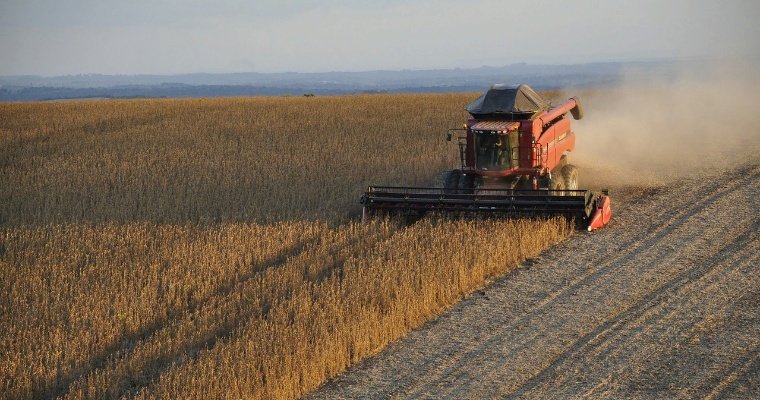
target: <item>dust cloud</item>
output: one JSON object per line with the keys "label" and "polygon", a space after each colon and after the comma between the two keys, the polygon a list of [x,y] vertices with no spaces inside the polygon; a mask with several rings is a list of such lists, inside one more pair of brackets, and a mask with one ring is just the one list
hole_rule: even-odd
{"label": "dust cloud", "polygon": [[581,170],[581,185],[591,188],[626,186],[664,185],[673,180],[710,171],[723,170],[760,159],[760,69],[750,64],[679,69],[676,74],[665,77],[636,75],[615,87],[566,92],[567,97],[580,94],[586,117],[573,125],[577,140],[576,149],[570,157]]}

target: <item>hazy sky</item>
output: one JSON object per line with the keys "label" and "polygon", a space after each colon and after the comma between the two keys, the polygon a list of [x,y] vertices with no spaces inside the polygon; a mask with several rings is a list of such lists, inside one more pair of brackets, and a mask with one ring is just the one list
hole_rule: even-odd
{"label": "hazy sky", "polygon": [[603,0],[543,1],[473,0],[469,1],[391,0],[357,1],[328,0],[256,1],[228,0],[207,1],[195,0],[0,0],[0,75],[30,74],[51,75],[87,73],[126,74],[148,73],[167,74],[190,72],[298,72],[471,67],[517,63],[573,63],[601,61],[702,57],[760,57],[760,1],[673,0],[607,1]]}

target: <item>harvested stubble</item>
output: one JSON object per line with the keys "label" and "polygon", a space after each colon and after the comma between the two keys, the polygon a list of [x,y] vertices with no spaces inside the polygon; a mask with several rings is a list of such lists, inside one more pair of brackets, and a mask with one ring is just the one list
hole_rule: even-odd
{"label": "harvested stubble", "polygon": [[[453,161],[438,139],[443,127],[453,124],[467,96],[371,96],[299,99],[239,99],[0,105],[0,345],[0,398],[48,397],[93,398],[126,396],[176,398],[290,398],[299,396],[427,320],[492,276],[504,272],[570,233],[563,221],[422,221],[407,228],[388,220],[362,224],[346,221],[347,210],[356,210],[356,196],[369,181],[421,184]],[[411,116],[424,103],[434,104],[423,115]]]}

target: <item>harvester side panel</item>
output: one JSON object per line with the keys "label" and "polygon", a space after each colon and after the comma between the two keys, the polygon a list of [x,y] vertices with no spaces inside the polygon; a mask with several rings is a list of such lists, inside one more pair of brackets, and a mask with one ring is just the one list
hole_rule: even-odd
{"label": "harvester side panel", "polygon": [[574,134],[570,129],[570,121],[566,118],[561,118],[545,130],[538,140],[542,153],[545,157],[545,162],[544,166],[548,171],[553,171],[558,164],[563,154],[573,150],[575,142]]}
{"label": "harvester side panel", "polygon": [[541,124],[536,120],[531,121],[526,121],[522,122],[518,131],[520,136],[519,141],[521,149],[531,149],[528,151],[521,151],[519,166],[524,169],[535,168],[540,165],[539,155],[535,149],[534,142],[539,138],[534,132],[541,132]]}

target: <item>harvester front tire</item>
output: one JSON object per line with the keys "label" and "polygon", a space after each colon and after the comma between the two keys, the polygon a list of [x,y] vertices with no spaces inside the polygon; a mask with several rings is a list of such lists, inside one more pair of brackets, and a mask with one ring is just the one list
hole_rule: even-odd
{"label": "harvester front tire", "polygon": [[554,173],[556,174],[552,174],[552,177],[549,184],[549,189],[552,190],[564,190],[566,189],[564,176],[560,173]]}
{"label": "harvester front tire", "polygon": [[474,192],[475,186],[475,181],[473,175],[463,175],[459,181],[459,194],[470,194]]}
{"label": "harvester front tire", "polygon": [[448,172],[444,180],[444,193],[449,194],[456,194],[459,187],[460,181],[462,175],[461,171],[457,170],[453,170]]}
{"label": "harvester front tire", "polygon": [[564,185],[567,190],[578,190],[578,169],[573,165],[567,165],[562,169],[561,174],[564,181]]}

